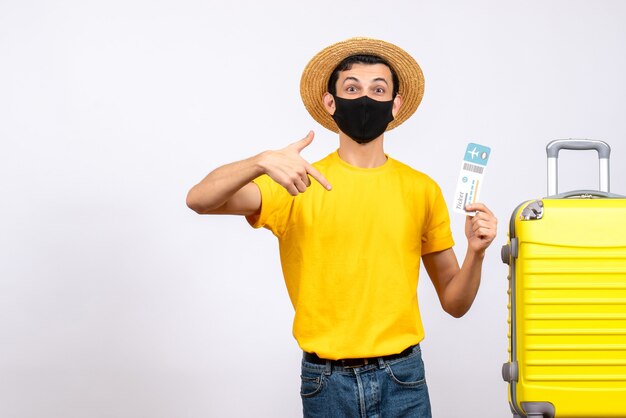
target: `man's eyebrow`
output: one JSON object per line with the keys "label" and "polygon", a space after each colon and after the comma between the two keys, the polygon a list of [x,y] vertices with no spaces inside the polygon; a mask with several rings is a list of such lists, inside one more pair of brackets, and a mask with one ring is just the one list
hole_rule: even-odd
{"label": "man's eyebrow", "polygon": [[383,77],[378,77],[372,80],[375,81],[381,81],[388,85],[388,81]]}
{"label": "man's eyebrow", "polygon": [[[360,80],[356,77],[352,76],[348,76],[343,80],[343,84],[344,84],[348,81],[354,81],[360,83]],[[383,77],[377,77],[372,80],[374,82],[380,81],[383,82],[388,85],[389,85],[388,81]]]}
{"label": "man's eyebrow", "polygon": [[348,76],[343,80],[343,84],[344,84],[348,81],[350,80],[351,81],[359,82],[361,81],[357,78],[353,76]]}

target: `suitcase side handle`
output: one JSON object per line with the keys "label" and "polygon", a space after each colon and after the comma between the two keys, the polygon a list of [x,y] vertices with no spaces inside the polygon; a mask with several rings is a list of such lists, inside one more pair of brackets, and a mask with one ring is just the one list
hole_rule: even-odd
{"label": "suitcase side handle", "polygon": [[599,161],[599,190],[608,194],[610,189],[609,180],[609,169],[610,147],[606,142],[597,140],[583,139],[562,139],[552,141],[547,145],[546,149],[548,160],[548,196],[552,196],[558,194],[558,154],[561,149],[574,150],[597,150]]}

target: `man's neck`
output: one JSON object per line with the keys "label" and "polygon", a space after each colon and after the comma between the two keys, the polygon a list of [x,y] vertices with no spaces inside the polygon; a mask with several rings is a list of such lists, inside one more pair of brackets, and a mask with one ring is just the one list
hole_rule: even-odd
{"label": "man's neck", "polygon": [[340,143],[338,152],[341,159],[350,165],[362,168],[373,168],[381,166],[386,162],[387,158],[384,152],[383,145],[384,136],[383,135],[365,144],[360,144],[348,137],[344,134],[340,132]]}

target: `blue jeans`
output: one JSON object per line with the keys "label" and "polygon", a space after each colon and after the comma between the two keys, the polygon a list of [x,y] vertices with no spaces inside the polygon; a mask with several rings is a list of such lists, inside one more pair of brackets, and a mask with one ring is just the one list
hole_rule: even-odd
{"label": "blue jeans", "polygon": [[379,359],[375,363],[356,368],[346,368],[332,365],[329,361],[324,365],[302,361],[301,390],[304,418],[431,418],[431,409],[420,347],[417,344],[407,356],[389,361]]}

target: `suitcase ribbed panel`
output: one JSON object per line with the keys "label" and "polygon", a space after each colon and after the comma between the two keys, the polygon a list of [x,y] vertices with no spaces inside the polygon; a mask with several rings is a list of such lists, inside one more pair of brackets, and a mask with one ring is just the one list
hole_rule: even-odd
{"label": "suitcase ribbed panel", "polygon": [[556,405],[556,417],[626,417],[626,199],[583,200],[575,199],[551,200],[545,199],[543,219],[531,221],[515,221],[519,243],[519,256],[516,263],[516,324],[517,358],[519,365],[518,401],[548,401]]}

